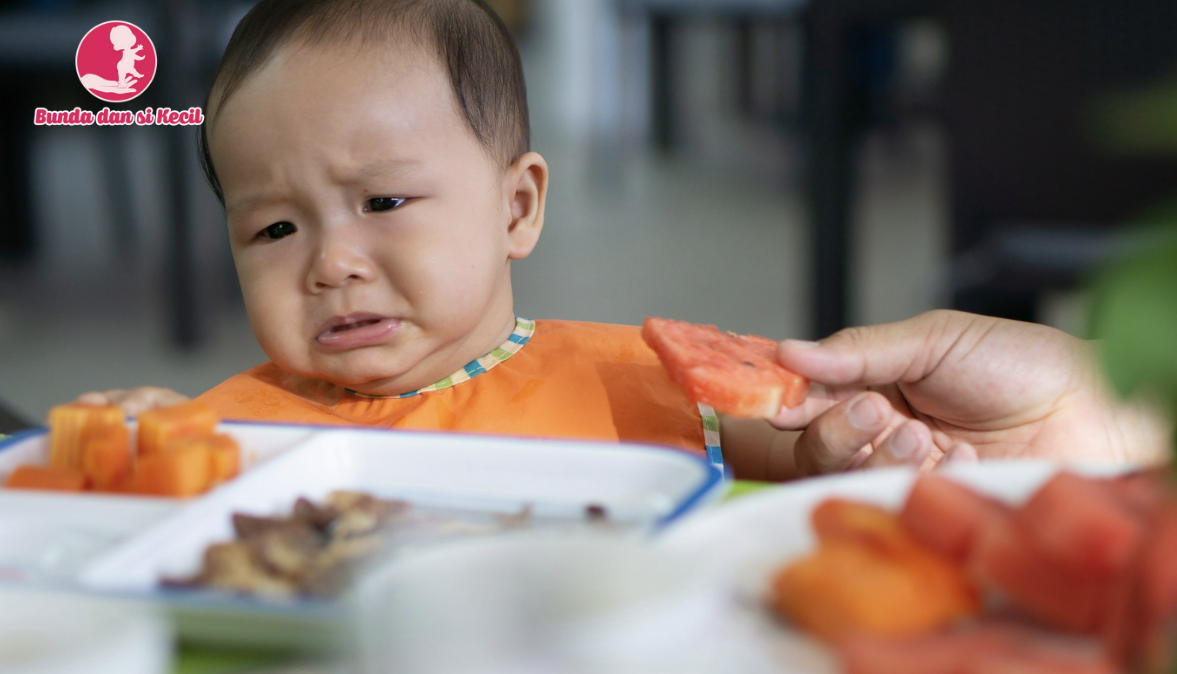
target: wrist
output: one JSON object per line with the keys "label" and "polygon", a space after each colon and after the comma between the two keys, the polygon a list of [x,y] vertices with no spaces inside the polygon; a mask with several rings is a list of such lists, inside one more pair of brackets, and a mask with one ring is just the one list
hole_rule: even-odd
{"label": "wrist", "polygon": [[1167,463],[1171,460],[1173,449],[1173,420],[1164,406],[1143,396],[1138,396],[1131,399],[1118,401],[1113,408],[1113,417],[1121,444],[1121,456],[1130,463],[1148,465]]}

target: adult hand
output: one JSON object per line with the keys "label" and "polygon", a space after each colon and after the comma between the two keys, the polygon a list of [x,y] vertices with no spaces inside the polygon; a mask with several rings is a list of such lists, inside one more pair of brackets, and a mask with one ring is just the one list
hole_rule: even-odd
{"label": "adult hand", "polygon": [[779,345],[779,362],[813,381],[808,399],[799,407],[784,411],[771,423],[782,429],[805,429],[794,447],[797,474],[809,475],[868,465],[915,463],[928,467],[947,457],[951,460],[1028,457],[1152,462],[1162,459],[1167,444],[1168,422],[1138,405],[1117,404],[1106,387],[1087,343],[1050,327],[950,311],[934,311],[897,323],[843,330],[818,343],[789,340]]}
{"label": "adult hand", "polygon": [[144,386],[131,389],[114,389],[101,392],[87,392],[77,398],[77,402],[93,404],[117,404],[128,416],[134,416],[151,409],[169,406],[188,401],[188,397],[168,388]]}

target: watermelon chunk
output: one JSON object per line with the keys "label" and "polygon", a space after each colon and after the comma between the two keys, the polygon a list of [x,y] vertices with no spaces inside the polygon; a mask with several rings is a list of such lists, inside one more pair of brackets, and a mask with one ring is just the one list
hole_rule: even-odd
{"label": "watermelon chunk", "polygon": [[993,522],[1009,515],[1008,507],[957,482],[940,476],[924,475],[917,479],[900,514],[900,521],[916,540],[953,560],[963,563],[970,558],[976,542],[982,531]]}
{"label": "watermelon chunk", "polygon": [[1136,554],[1143,540],[1144,525],[1105,481],[1086,478],[1067,472],[1060,472],[1039,489],[1015,515],[1027,536],[1033,539],[1037,548],[1078,577],[1108,579],[1125,567]]}
{"label": "watermelon chunk", "polygon": [[913,639],[891,640],[863,637],[851,639],[842,644],[838,652],[846,674],[990,674],[1002,672],[1024,674],[1113,674],[1119,670],[1088,643],[1061,642],[1056,635],[994,624],[968,630],[936,634]]}
{"label": "watermelon chunk", "polygon": [[974,576],[984,586],[998,589],[1007,600],[1026,614],[1036,618],[1051,626],[1076,633],[1091,633],[1099,628],[1102,608],[1106,600],[1107,585],[1079,575],[1067,566],[1061,565],[1038,549],[1033,538],[1025,533],[1012,518],[996,521],[984,530],[978,540],[971,564]]}
{"label": "watermelon chunk", "polygon": [[777,416],[783,407],[795,407],[804,400],[808,392],[808,380],[780,365],[776,359],[777,342],[766,338],[722,332],[712,325],[699,325],[668,319],[648,317],[643,324],[642,337],[656,353],[673,381],[683,388],[690,400],[710,405],[721,412],[735,416],[751,418],[769,418]]}

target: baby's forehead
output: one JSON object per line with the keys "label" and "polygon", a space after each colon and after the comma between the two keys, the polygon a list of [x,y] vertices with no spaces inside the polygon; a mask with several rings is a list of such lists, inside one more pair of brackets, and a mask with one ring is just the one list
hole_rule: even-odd
{"label": "baby's forehead", "polygon": [[[419,84],[424,82],[429,92],[446,97],[460,115],[458,100],[446,68],[437,52],[422,39],[408,35],[377,39],[357,35],[334,42],[293,37],[274,50],[262,65],[242,81],[234,91],[209,111],[209,130],[214,129],[223,112],[234,107],[235,98],[251,98],[259,86],[267,90],[272,105],[283,105],[285,94],[304,87],[307,82],[321,81],[326,92],[339,80],[360,81],[372,91],[396,91],[405,86],[406,75]],[[404,103],[425,105],[437,101],[420,98],[421,86],[402,98]]]}

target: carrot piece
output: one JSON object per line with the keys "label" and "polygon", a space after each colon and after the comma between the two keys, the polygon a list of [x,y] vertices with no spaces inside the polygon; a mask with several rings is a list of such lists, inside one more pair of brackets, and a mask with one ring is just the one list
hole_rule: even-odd
{"label": "carrot piece", "polygon": [[81,403],[71,403],[51,408],[49,415],[50,465],[57,468],[82,469],[82,447],[89,434],[108,432],[115,432],[126,427],[125,416],[121,409],[114,405],[96,405]]}
{"label": "carrot piece", "polygon": [[138,418],[138,457],[146,457],[165,452],[169,442],[177,438],[212,434],[219,420],[214,410],[205,403],[197,401],[189,401],[178,405],[150,410],[141,414]]}
{"label": "carrot piece", "polygon": [[240,449],[238,444],[231,436],[224,434],[183,437],[173,440],[166,446],[165,452],[170,453],[195,448],[199,448],[207,450],[210,456],[210,477],[212,486],[236,477],[239,471],[240,463]]}
{"label": "carrot piece", "polygon": [[136,490],[139,494],[174,497],[190,497],[204,492],[209,488],[211,476],[211,462],[209,450],[204,447],[181,447],[175,451],[157,452],[139,459],[135,475]]}
{"label": "carrot piece", "polygon": [[13,489],[50,490],[79,492],[86,488],[86,477],[80,470],[31,465],[20,465],[6,478],[3,487]]}
{"label": "carrot piece", "polygon": [[128,430],[124,423],[116,427],[112,426],[87,434],[82,443],[81,452],[81,468],[93,487],[100,490],[107,490],[130,475],[133,469]]}

